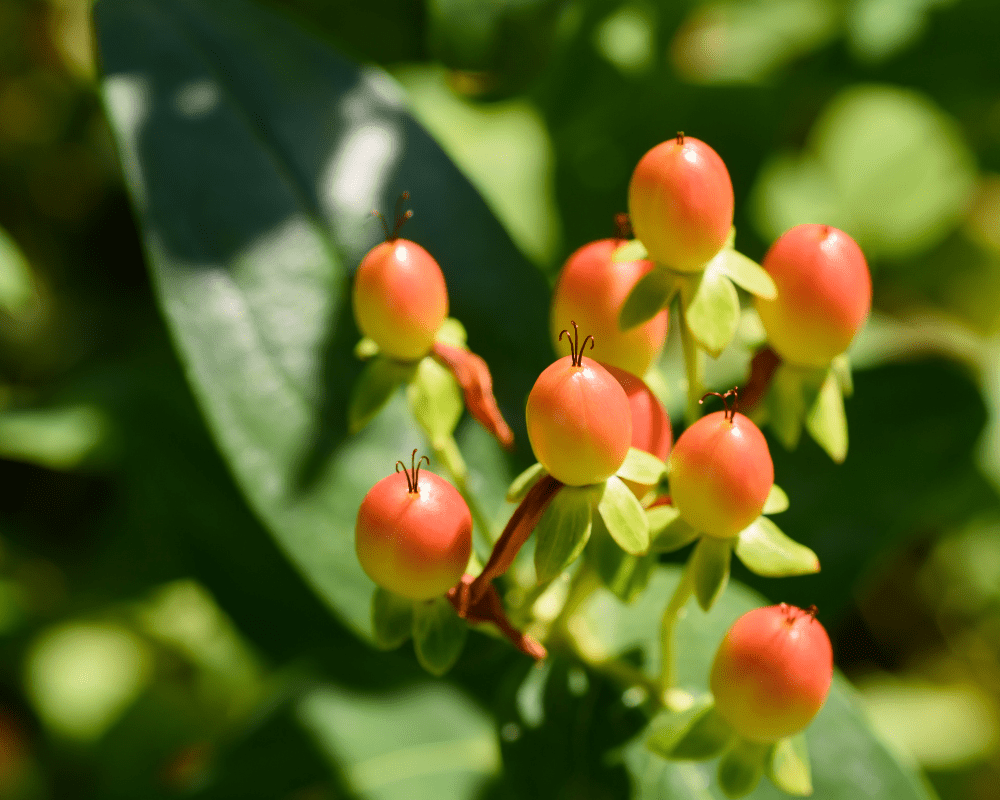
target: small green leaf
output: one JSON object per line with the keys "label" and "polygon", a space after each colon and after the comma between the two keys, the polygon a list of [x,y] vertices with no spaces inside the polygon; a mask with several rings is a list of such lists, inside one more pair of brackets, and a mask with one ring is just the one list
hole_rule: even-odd
{"label": "small green leaf", "polygon": [[375,645],[383,649],[390,650],[400,646],[411,637],[413,622],[413,601],[399,596],[379,586],[372,596],[372,623]]}
{"label": "small green leaf", "polygon": [[555,495],[544,512],[536,528],[535,566],[538,583],[544,583],[556,577],[579,556],[591,535],[593,494],[589,487],[573,487],[565,486]]}
{"label": "small green leaf", "polygon": [[710,696],[686,711],[676,714],[671,714],[661,723],[655,719],[651,725],[652,733],[647,741],[647,748],[664,758],[674,760],[703,760],[715,757],[723,750],[733,737],[733,730],[716,711]]}
{"label": "small green leaf", "polygon": [[832,370],[827,376],[814,403],[810,406],[806,419],[806,427],[810,434],[836,463],[842,463],[846,458],[848,446],[848,432],[842,390]]}
{"label": "small green leaf", "polygon": [[763,508],[762,513],[766,515],[781,513],[787,510],[790,504],[788,496],[777,484],[773,484]]}
{"label": "small green leaf", "polygon": [[621,548],[630,554],[641,555],[649,550],[649,528],[645,512],[633,494],[618,476],[611,476],[606,482],[598,506],[598,510],[608,531]]}
{"label": "small green leaf", "polygon": [[841,388],[844,397],[850,397],[853,393],[853,377],[849,357],[845,352],[835,357],[831,363],[831,368]]}
{"label": "small green leaf", "polygon": [[368,337],[364,337],[355,345],[354,352],[355,357],[361,360],[367,360],[372,358],[379,354],[380,349],[377,343],[372,339]]}
{"label": "small green leaf", "polygon": [[764,577],[785,577],[817,573],[820,569],[820,563],[815,553],[809,548],[796,542],[783,533],[769,518],[761,516],[738,535],[735,548],[736,554],[748,569]]}
{"label": "small green leaf", "polygon": [[638,448],[630,447],[625,459],[621,466],[616,473],[619,478],[643,485],[656,485],[666,470],[666,464],[655,456]]}
{"label": "small green leaf", "polygon": [[669,304],[677,288],[674,274],[661,266],[651,270],[634,286],[623,306],[619,319],[619,328],[624,331],[651,319]]}
{"label": "small green leaf", "polygon": [[516,477],[510,485],[506,494],[506,500],[509,502],[520,502],[535,484],[539,480],[547,473],[542,464],[537,462]]}
{"label": "small green leaf", "polygon": [[769,778],[776,787],[789,794],[797,796],[810,796],[813,791],[810,763],[806,739],[803,732],[794,736],[780,740],[774,746],[766,763],[766,771]]}
{"label": "small green leaf", "polygon": [[464,407],[462,394],[459,386],[453,375],[443,366],[431,357],[425,357],[420,361],[415,374],[407,389],[407,396],[413,414],[418,423],[425,431],[433,447],[441,447],[445,441],[451,437],[456,427]]}
{"label": "small green leaf", "polygon": [[774,299],[777,295],[777,289],[771,276],[756,262],[733,249],[724,249],[712,261],[718,261],[719,268],[736,284],[752,294],[767,300]]}
{"label": "small green leaf", "polygon": [[698,538],[701,533],[680,517],[679,513],[675,507],[667,505],[653,507],[646,512],[650,528],[651,550],[657,553],[672,552],[685,546]]}
{"label": "small green leaf", "polygon": [[693,571],[693,578],[696,598],[703,610],[708,611],[722,592],[728,581],[733,540],[721,539],[702,535],[692,554],[690,567]]}
{"label": "small green leaf", "polygon": [[752,742],[738,737],[721,758],[718,769],[718,781],[723,792],[729,798],[738,798],[749,794],[757,785],[763,775],[768,755],[772,745]]}
{"label": "small green leaf", "polygon": [[802,370],[782,363],[775,372],[767,399],[769,424],[778,439],[786,449],[792,450],[797,448],[806,414],[806,408],[804,396],[804,376]]}
{"label": "small green leaf", "polygon": [[648,255],[646,248],[641,241],[637,239],[633,239],[618,247],[612,254],[612,261],[616,263],[630,262],[647,259]]}
{"label": "small green leaf", "polygon": [[630,603],[638,597],[646,587],[658,561],[656,553],[649,553],[643,556],[637,556],[625,553],[611,537],[599,514],[593,517],[590,542],[587,548],[588,559],[606,587],[624,603]]}
{"label": "small green leaf", "polygon": [[354,385],[348,409],[348,430],[353,434],[364,428],[381,410],[400,386],[412,377],[414,370],[413,365],[399,362],[376,355],[365,366]]}
{"label": "small green leaf", "polygon": [[467,343],[467,333],[463,324],[457,319],[449,316],[442,324],[435,336],[435,340],[452,346],[464,349]]}
{"label": "small green leaf", "polygon": [[739,298],[733,283],[713,259],[700,274],[688,277],[681,283],[681,296],[682,312],[692,334],[700,346],[716,359],[734,337],[740,318]]}
{"label": "small green leaf", "polygon": [[442,676],[453,666],[462,652],[468,629],[464,621],[459,617],[450,603],[443,596],[429,601],[413,603],[413,622],[412,633],[417,658],[422,667],[435,676]]}

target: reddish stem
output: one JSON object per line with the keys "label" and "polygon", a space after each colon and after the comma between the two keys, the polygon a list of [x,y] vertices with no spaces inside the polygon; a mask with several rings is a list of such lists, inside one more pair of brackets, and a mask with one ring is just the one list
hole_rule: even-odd
{"label": "reddish stem", "polygon": [[513,444],[513,433],[502,416],[492,390],[492,378],[486,363],[481,357],[467,350],[438,342],[434,342],[432,349],[433,356],[453,374],[463,391],[466,408],[477,421],[506,448],[510,449]]}
{"label": "reddish stem", "polygon": [[752,357],[750,375],[741,392],[740,403],[747,413],[760,402],[766,395],[774,375],[781,363],[781,359],[776,352],[769,347],[764,347]]}
{"label": "reddish stem", "polygon": [[492,623],[520,651],[537,660],[542,660],[547,657],[547,651],[537,640],[513,627],[504,610],[497,591],[493,585],[489,584],[479,600],[463,608],[462,603],[463,595],[467,600],[470,587],[475,579],[471,575],[465,574],[458,585],[449,590],[446,596],[460,615],[471,623]]}

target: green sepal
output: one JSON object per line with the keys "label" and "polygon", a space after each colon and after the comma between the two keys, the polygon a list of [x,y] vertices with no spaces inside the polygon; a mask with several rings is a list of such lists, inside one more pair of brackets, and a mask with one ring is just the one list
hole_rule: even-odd
{"label": "green sepal", "polygon": [[525,470],[514,479],[508,488],[505,499],[509,502],[520,502],[537,482],[547,473],[545,469],[541,463],[537,462]]}
{"label": "green sepal", "polygon": [[777,295],[777,288],[771,276],[756,262],[733,249],[723,249],[712,261],[718,261],[719,268],[737,285],[754,295],[769,300],[774,299]]}
{"label": "green sepal", "polygon": [[702,535],[692,553],[690,567],[693,571],[694,592],[699,604],[704,611],[708,611],[722,592],[728,582],[733,541],[729,539],[721,539]]}
{"label": "green sepal", "polygon": [[425,357],[419,363],[415,373],[407,388],[407,397],[413,414],[417,422],[425,432],[433,447],[440,448],[451,438],[463,411],[464,403],[460,387],[451,372],[431,357]]}
{"label": "green sepal", "polygon": [[806,427],[813,439],[824,449],[834,462],[841,463],[846,459],[848,444],[848,430],[841,385],[831,367],[824,381],[815,400],[810,407],[805,420]]}
{"label": "green sepal", "polygon": [[436,676],[442,676],[455,664],[463,649],[468,630],[466,623],[460,618],[446,598],[440,597],[431,600],[414,603],[412,633],[417,660],[425,670]]}
{"label": "green sepal", "polygon": [[650,320],[669,304],[677,289],[677,281],[674,273],[663,267],[655,267],[636,283],[622,307],[619,318],[619,328],[624,331]]}
{"label": "green sepal", "polygon": [[537,579],[539,583],[547,582],[556,577],[581,554],[591,535],[593,495],[593,487],[577,487],[565,486],[553,497],[535,529],[536,542],[534,558]]}
{"label": "green sepal", "polygon": [[413,624],[413,601],[407,598],[401,597],[381,587],[377,587],[372,597],[372,625],[375,645],[381,649],[390,650],[399,647],[411,637]]}
{"label": "green sepal", "polygon": [[808,406],[805,394],[806,375],[801,369],[782,363],[775,371],[767,398],[768,414],[768,423],[778,439],[786,449],[793,450],[798,446]]}
{"label": "green sepal", "polygon": [[787,510],[790,504],[787,494],[777,484],[773,484],[764,505],[762,513],[766,515],[781,513]]}
{"label": "green sepal", "polygon": [[613,252],[611,259],[614,263],[630,262],[647,259],[648,257],[648,252],[644,244],[639,239],[634,239],[628,241]]}
{"label": "green sepal", "polygon": [[642,555],[648,551],[650,542],[648,524],[646,514],[639,502],[621,479],[612,475],[605,483],[597,508],[609,533],[622,549],[633,555]]}
{"label": "green sepal", "polygon": [[849,397],[853,395],[853,376],[849,357],[847,353],[842,353],[834,358],[831,363],[831,369],[839,384],[844,397]]}
{"label": "green sepal", "polygon": [[646,513],[650,529],[651,551],[658,553],[672,552],[681,548],[694,541],[700,536],[700,532],[680,517],[679,511],[675,507],[668,505],[662,505],[648,509]]}
{"label": "green sepal", "polygon": [[752,742],[737,736],[730,746],[723,754],[718,767],[718,780],[723,793],[729,798],[738,798],[747,795],[756,787],[764,773],[766,763],[771,750],[771,745]]}
{"label": "green sepal", "polygon": [[820,569],[820,563],[815,553],[809,548],[791,539],[785,534],[767,517],[761,516],[738,535],[735,547],[735,553],[748,569],[757,574],[766,577],[787,577],[817,573]]}
{"label": "green sepal", "polygon": [[416,370],[413,363],[399,362],[380,356],[374,356],[364,367],[353,387],[348,409],[348,429],[351,434],[355,434],[365,427],[382,409],[400,386],[410,380]]}
{"label": "green sepal", "polygon": [[686,278],[681,284],[681,310],[693,337],[701,347],[716,359],[734,337],[740,318],[740,305],[736,288],[714,258],[701,273]]}
{"label": "green sepal", "polygon": [[361,360],[367,360],[372,358],[379,354],[380,350],[379,346],[374,340],[369,337],[364,337],[355,344],[354,353],[355,357]]}
{"label": "green sepal", "polygon": [[448,317],[444,321],[438,331],[435,335],[434,339],[439,342],[460,348],[465,349],[467,344],[467,333],[463,324],[456,318]]}
{"label": "green sepal", "polygon": [[683,712],[670,714],[660,719],[654,719],[651,725],[652,732],[646,743],[647,748],[661,757],[672,760],[705,760],[719,755],[730,742],[734,734],[728,723],[717,712],[713,701],[710,695]]}
{"label": "green sepal", "polygon": [[639,484],[650,486],[658,484],[666,469],[665,463],[655,456],[638,448],[630,447],[624,461],[616,473],[619,478]]}
{"label": "green sepal", "polygon": [[637,556],[626,553],[611,537],[599,514],[593,517],[590,542],[587,548],[587,557],[604,585],[624,603],[631,603],[646,587],[658,561],[656,554],[651,552],[642,556]]}
{"label": "green sepal", "polygon": [[766,774],[775,786],[786,793],[797,796],[810,796],[813,791],[810,762],[807,744],[804,732],[794,736],[783,739],[774,744],[765,765]]}

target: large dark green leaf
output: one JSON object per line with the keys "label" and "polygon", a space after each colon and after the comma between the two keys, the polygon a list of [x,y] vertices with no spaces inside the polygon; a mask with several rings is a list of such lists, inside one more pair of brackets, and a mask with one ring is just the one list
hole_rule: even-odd
{"label": "large dark green leaf", "polygon": [[[219,446],[252,507],[317,592],[355,631],[368,632],[370,587],[353,554],[353,524],[358,505],[370,485],[391,472],[395,460],[423,441],[399,396],[357,437],[347,437],[346,420],[350,388],[362,368],[350,352],[358,338],[349,307],[349,272],[380,236],[370,210],[389,208],[401,189],[411,189],[416,215],[405,234],[428,248],[441,263],[449,286],[452,314],[467,324],[470,345],[490,363],[503,413],[523,433],[520,404],[544,363],[546,288],[464,178],[405,112],[396,85],[377,69],[355,67],[278,16],[241,1],[101,0],[95,13],[104,74],[103,92],[161,304],[195,392]],[[517,307],[517,324],[498,328],[510,307]]]}
{"label": "large dark green leaf", "polygon": [[[806,732],[813,772],[814,796],[826,800],[855,800],[891,798],[895,800],[928,800],[931,796],[916,772],[900,763],[871,730],[846,680],[837,675],[827,702]],[[598,590],[583,610],[583,618],[576,628],[583,648],[596,657],[607,657],[638,650],[642,653],[644,667],[649,675],[658,675],[658,626],[665,596],[669,597],[680,575],[678,569],[662,568],[655,573],[646,592],[630,605],[623,604],[605,590]],[[700,696],[706,692],[709,670],[715,651],[729,626],[743,613],[766,602],[762,598],[737,583],[731,583],[708,614],[692,608],[677,626],[678,683],[682,688]],[[634,781],[633,797],[648,800],[663,798],[724,798],[715,775],[718,761],[692,762],[670,762],[650,752],[646,748],[642,734],[625,750],[625,760]],[[761,800],[787,797],[765,779],[749,797]]]}

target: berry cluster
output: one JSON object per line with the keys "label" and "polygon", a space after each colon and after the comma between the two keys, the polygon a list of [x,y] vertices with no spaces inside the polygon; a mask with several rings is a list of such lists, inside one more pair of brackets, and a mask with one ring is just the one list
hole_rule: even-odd
{"label": "berry cluster", "polygon": [[[784,605],[756,609],[737,620],[720,645],[710,676],[711,695],[697,699],[676,687],[673,651],[673,627],[692,595],[707,612],[725,588],[733,554],[754,572],[771,577],[808,574],[820,569],[815,553],[785,536],[767,516],[785,510],[789,500],[776,484],[768,443],[757,424],[769,423],[783,443],[794,445],[803,426],[838,460],[846,456],[846,431],[838,438],[849,374],[844,353],[870,309],[871,283],[863,255],[849,235],[824,225],[800,225],[777,239],[760,266],[734,250],[732,183],[722,158],[704,142],[681,134],[651,149],[637,164],[628,189],[629,216],[637,238],[601,239],[572,253],[555,286],[550,314],[553,345],[571,350],[538,375],[523,412],[536,463],[513,481],[507,496],[517,506],[484,562],[472,556],[473,522],[488,536],[488,527],[467,485],[464,463],[451,436],[458,419],[454,398],[461,391],[467,408],[506,447],[513,438],[497,407],[486,363],[467,350],[462,326],[448,318],[448,292],[438,263],[420,245],[398,238],[407,217],[397,206],[395,225],[358,267],[353,296],[356,322],[364,337],[357,353],[371,360],[352,401],[352,427],[361,427],[402,384],[434,453],[456,485],[422,468],[416,454],[371,489],[359,508],[356,530],[357,559],[377,586],[372,614],[377,642],[394,647],[412,636],[420,663],[439,675],[459,657],[467,623],[488,625],[533,659],[546,658],[545,640],[572,647],[565,624],[576,600],[568,600],[556,623],[533,619],[532,602],[565,570],[573,572],[571,594],[600,582],[627,602],[643,590],[660,554],[695,544],[662,620],[661,673],[652,709],[663,708],[669,719],[650,725],[649,748],[667,758],[719,758],[719,782],[730,797],[748,793],[766,772],[785,792],[804,793],[809,787],[773,769],[774,759],[805,758],[794,738],[820,710],[831,684],[833,663],[829,639],[814,613]],[[744,390],[704,391],[702,360],[730,344],[742,310],[736,285],[748,291],[768,337],[755,356]],[[680,331],[688,386],[687,427],[674,443],[667,411],[654,391],[672,303]],[[533,534],[536,588],[523,587],[520,602],[505,603],[497,586]],[[714,395],[724,408],[702,417],[700,405]]]}

